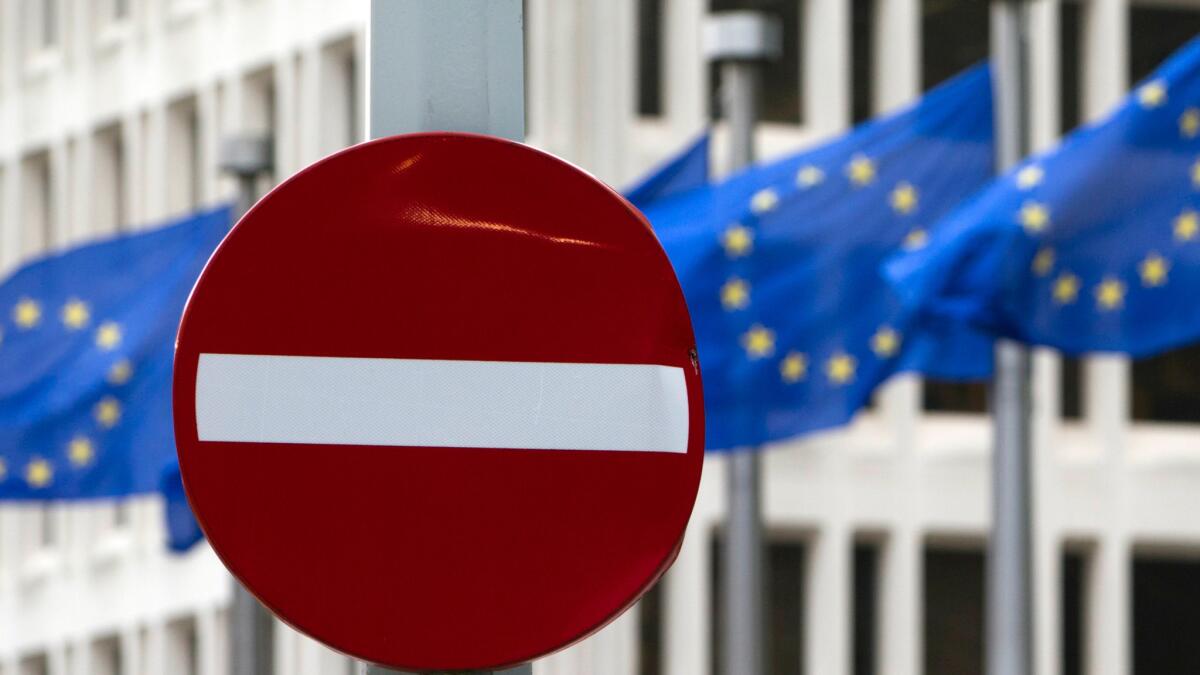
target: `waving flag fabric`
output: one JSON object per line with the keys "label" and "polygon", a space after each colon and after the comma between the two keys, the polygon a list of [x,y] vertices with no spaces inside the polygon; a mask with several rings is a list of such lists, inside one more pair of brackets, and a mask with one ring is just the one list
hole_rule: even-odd
{"label": "waving flag fabric", "polygon": [[624,192],[625,198],[641,210],[655,202],[707,184],[710,174],[710,147],[711,135],[709,131],[705,131],[676,155]]}
{"label": "waving flag fabric", "polygon": [[886,269],[910,304],[951,321],[970,321],[999,334],[1069,352],[1116,351],[1143,357],[1200,338],[1200,316],[1194,296],[1200,282],[1200,41],[1194,39],[1145,81],[1107,117],[1068,136],[1058,147],[1025,161],[931,231],[929,246],[897,257]]}
{"label": "waving flag fabric", "polygon": [[114,238],[47,257],[24,266],[0,287],[0,500],[71,500],[111,498],[157,492],[175,456],[171,403],[171,377],[175,334],[186,298],[207,259],[230,225],[230,211],[218,208],[161,228]]}
{"label": "waving flag fabric", "polygon": [[892,292],[879,271],[883,261],[895,251],[925,246],[928,225],[987,183],[993,175],[991,91],[988,69],[981,65],[933,91],[908,109],[865,125],[828,145],[739,173],[718,184],[698,188],[646,205],[645,210],[675,267],[692,312],[704,378],[709,448],[725,449],[759,444],[845,423],[867,401],[876,386],[897,370],[915,370],[945,378],[983,377],[991,372],[991,339],[963,327],[941,328],[920,325]]}

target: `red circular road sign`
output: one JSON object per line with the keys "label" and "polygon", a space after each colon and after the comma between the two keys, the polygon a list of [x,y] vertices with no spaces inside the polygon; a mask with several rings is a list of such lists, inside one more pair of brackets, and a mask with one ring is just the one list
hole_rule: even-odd
{"label": "red circular road sign", "polygon": [[441,133],[395,137],[361,145],[316,163],[273,190],[236,225],[208,263],[187,305],[179,332],[174,375],[175,436],[188,497],[211,544],[234,575],[284,621],[338,650],[385,666],[413,670],[485,669],[522,663],[581,639],[622,613],[660,576],[674,559],[694,501],[703,462],[702,395],[689,316],[671,265],[642,216],[603,184],[565,162],[519,144],[480,136]]}

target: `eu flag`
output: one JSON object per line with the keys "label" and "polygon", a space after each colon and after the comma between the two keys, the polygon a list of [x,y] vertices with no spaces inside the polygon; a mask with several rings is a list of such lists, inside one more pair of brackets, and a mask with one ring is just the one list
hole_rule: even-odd
{"label": "eu flag", "polygon": [[980,65],[936,89],[905,110],[868,123],[827,145],[733,175],[727,180],[654,202],[644,208],[676,269],[693,318],[704,379],[709,448],[723,449],[760,444],[846,423],[884,379],[899,370],[917,370],[934,376],[960,379],[987,376],[991,366],[991,339],[966,328],[923,325],[898,301],[879,271],[884,259],[898,250],[925,247],[928,224],[983,186],[993,175],[991,92],[988,68]]}
{"label": "eu flag", "polygon": [[707,184],[710,176],[710,149],[711,133],[706,130],[679,152],[623,193],[626,199],[641,210],[655,202]]}
{"label": "eu flag", "polygon": [[887,271],[909,303],[951,323],[966,321],[1020,341],[1056,347],[1064,352],[1113,351],[1139,356],[1148,355],[1200,338],[1200,315],[1193,295],[1200,282],[1200,41],[1194,39],[1142,83],[1106,118],[1072,133],[1058,147],[1024,161],[931,230],[929,247],[890,260]]}
{"label": "eu flag", "polygon": [[0,286],[0,500],[71,500],[111,498],[157,492],[175,456],[172,421],[171,380],[174,340],[184,303],[205,262],[230,225],[230,212],[225,207],[189,217],[162,228],[120,236],[46,257],[24,266]]}

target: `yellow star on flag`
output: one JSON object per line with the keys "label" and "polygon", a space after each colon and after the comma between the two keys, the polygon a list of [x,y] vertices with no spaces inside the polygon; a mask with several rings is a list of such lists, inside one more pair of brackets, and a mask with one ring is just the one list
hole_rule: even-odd
{"label": "yellow star on flag", "polygon": [[133,371],[132,365],[128,359],[123,359],[111,365],[106,378],[109,383],[115,386],[119,386],[128,382],[132,375]]}
{"label": "yellow star on flag", "polygon": [[795,352],[789,352],[780,364],[780,373],[784,382],[791,384],[801,381],[807,374],[808,363],[807,358],[803,353]]}
{"label": "yellow star on flag", "polygon": [[18,327],[25,329],[29,329],[35,327],[41,320],[42,312],[40,304],[34,300],[26,297],[19,300],[13,310],[13,318]]}
{"label": "yellow star on flag", "polygon": [[1016,183],[1019,189],[1024,190],[1028,190],[1040,185],[1044,177],[1044,169],[1040,166],[1035,164],[1026,166],[1019,170],[1016,175]]}
{"label": "yellow star on flag", "polygon": [[1049,213],[1045,206],[1039,202],[1027,201],[1021,208],[1018,215],[1018,219],[1023,228],[1028,232],[1032,234],[1038,233],[1046,229],[1050,221]]}
{"label": "yellow star on flag", "polygon": [[1076,301],[1080,287],[1080,281],[1078,277],[1070,273],[1064,272],[1059,275],[1056,279],[1053,286],[1053,297],[1056,303],[1062,305],[1071,304]]}
{"label": "yellow star on flag", "polygon": [[858,186],[865,186],[873,182],[876,174],[876,168],[874,162],[869,158],[863,155],[860,154],[853,156],[846,168],[847,175],[851,182]]}
{"label": "yellow star on flag", "polygon": [[826,364],[826,374],[830,381],[837,385],[846,384],[854,379],[857,363],[855,358],[845,353],[838,353],[831,357]]}
{"label": "yellow star on flag", "polygon": [[751,230],[740,224],[733,224],[726,228],[722,236],[722,244],[728,256],[732,258],[740,257],[749,253],[753,247],[753,234]]}
{"label": "yellow star on flag", "polygon": [[111,396],[106,396],[99,401],[94,408],[93,412],[96,420],[99,425],[104,428],[111,428],[116,425],[120,418],[121,414],[121,407],[119,401]]}
{"label": "yellow star on flag", "polygon": [[1165,83],[1161,80],[1154,80],[1144,85],[1138,89],[1137,94],[1138,99],[1142,107],[1149,109],[1157,107],[1163,104],[1167,98],[1167,91]]}
{"label": "yellow star on flag", "polygon": [[1200,109],[1193,107],[1188,107],[1179,118],[1179,128],[1181,136],[1188,139],[1195,138],[1200,130]]}
{"label": "yellow star on flag", "polygon": [[1043,247],[1037,253],[1034,258],[1031,266],[1034,273],[1038,276],[1044,277],[1049,274],[1053,267],[1055,260],[1055,253],[1053,249],[1048,247]]}
{"label": "yellow star on flag", "polygon": [[825,177],[824,171],[817,167],[812,165],[808,165],[801,168],[798,172],[796,178],[796,183],[798,187],[805,188],[811,188],[823,182]]}
{"label": "yellow star on flag", "polygon": [[749,304],[750,291],[749,284],[740,278],[732,277],[723,284],[720,293],[722,306],[729,311],[743,309]]}
{"label": "yellow star on flag", "polygon": [[902,243],[902,248],[909,251],[918,250],[925,247],[928,242],[928,234],[926,230],[921,228],[917,228],[910,231],[905,237]]}
{"label": "yellow star on flag", "polygon": [[918,194],[916,188],[907,182],[900,182],[893,190],[890,195],[890,202],[893,209],[898,213],[904,215],[908,214],[914,211],[918,204]]}
{"label": "yellow star on flag", "polygon": [[7,476],[7,465],[4,459],[0,457],[0,482],[3,482]]}
{"label": "yellow star on flag", "polygon": [[763,214],[776,208],[779,202],[779,198],[776,192],[770,188],[764,188],[753,195],[751,202],[751,209],[754,214]]}
{"label": "yellow star on flag", "polygon": [[25,477],[28,484],[35,489],[39,489],[48,485],[51,481],[53,477],[53,469],[49,463],[45,459],[34,457],[27,465],[25,471]]}
{"label": "yellow star on flag", "polygon": [[96,344],[102,349],[107,350],[112,350],[119,344],[122,338],[122,332],[119,324],[111,321],[106,321],[100,325],[96,332],[95,339]]}
{"label": "yellow star on flag", "polygon": [[77,330],[85,326],[90,318],[90,311],[88,305],[82,301],[73,298],[64,305],[61,311],[61,320],[66,327],[72,330]]}
{"label": "yellow star on flag", "polygon": [[68,443],[68,455],[72,464],[78,467],[83,467],[89,465],[94,458],[95,453],[93,444],[86,436],[76,436]]}
{"label": "yellow star on flag", "polygon": [[1199,160],[1192,164],[1191,171],[1191,178],[1194,188],[1200,189],[1200,160]]}
{"label": "yellow star on flag", "polygon": [[1096,288],[1095,293],[1098,306],[1103,310],[1113,310],[1119,308],[1123,303],[1126,290],[1125,285],[1120,281],[1111,277],[1103,280]]}
{"label": "yellow star on flag", "polygon": [[1189,241],[1195,238],[1200,228],[1200,214],[1193,210],[1189,209],[1185,209],[1173,220],[1174,236],[1178,241]]}
{"label": "yellow star on flag", "polygon": [[1144,287],[1156,287],[1161,286],[1166,283],[1170,265],[1165,259],[1156,253],[1151,252],[1139,265],[1139,271]]}
{"label": "yellow star on flag", "polygon": [[871,337],[871,349],[879,358],[890,358],[896,354],[901,344],[901,337],[895,330],[888,326],[883,326]]}
{"label": "yellow star on flag", "polygon": [[775,336],[774,332],[756,323],[742,337],[741,342],[749,357],[753,359],[763,358],[773,354],[775,346]]}

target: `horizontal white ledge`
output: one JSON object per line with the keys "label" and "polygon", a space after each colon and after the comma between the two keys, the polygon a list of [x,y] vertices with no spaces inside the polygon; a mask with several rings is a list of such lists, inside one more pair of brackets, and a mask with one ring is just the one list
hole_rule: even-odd
{"label": "horizontal white ledge", "polygon": [[559,450],[594,450],[687,453],[690,412],[683,369],[658,365],[438,360],[218,354],[200,354],[196,386],[196,416],[199,441],[267,443]]}

